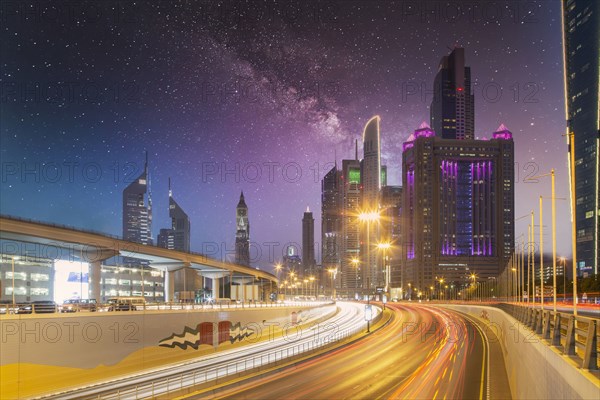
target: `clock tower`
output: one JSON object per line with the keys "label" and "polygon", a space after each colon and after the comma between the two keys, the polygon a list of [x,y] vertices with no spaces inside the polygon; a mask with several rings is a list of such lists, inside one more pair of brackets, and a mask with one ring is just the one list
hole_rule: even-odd
{"label": "clock tower", "polygon": [[250,227],[248,219],[248,208],[245,202],[243,192],[241,192],[240,198],[236,210],[236,223],[237,227],[236,234],[236,246],[235,244],[236,254],[235,261],[237,264],[250,266],[249,245]]}

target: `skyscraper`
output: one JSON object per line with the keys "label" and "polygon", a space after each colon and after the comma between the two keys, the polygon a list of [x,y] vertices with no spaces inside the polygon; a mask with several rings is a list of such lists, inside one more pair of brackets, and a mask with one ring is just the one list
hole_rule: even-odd
{"label": "skyscraper", "polygon": [[[599,83],[600,1],[567,0],[563,2],[563,33],[566,94],[567,132],[569,139],[570,172],[574,168],[574,194],[570,200],[575,203],[576,253],[579,275],[598,274],[600,238],[599,234],[600,192],[600,160]],[[573,189],[573,176],[569,181]]]}
{"label": "skyscraper", "polygon": [[473,272],[481,279],[496,278],[506,265],[514,248],[514,146],[511,133],[502,124],[489,140],[465,140],[443,139],[436,135],[427,124],[423,123],[408,139],[403,145],[403,206],[403,255],[406,271],[404,278],[405,285],[410,282],[413,288],[424,290],[436,284],[436,279],[443,278],[446,282],[461,285],[468,283],[468,276]]}
{"label": "skyscraper", "polygon": [[[387,260],[383,260],[383,264],[386,268],[387,277],[386,284],[388,281],[391,289],[397,288],[398,289],[402,287],[401,254],[402,242],[401,231],[402,227],[400,217],[401,217],[402,195],[402,187],[398,186],[382,186],[381,190],[380,203],[381,208],[380,215],[380,242],[387,243],[391,246],[386,252]],[[392,297],[400,296],[400,293],[395,293]]]}
{"label": "skyscraper", "polygon": [[302,275],[307,276],[314,270],[316,264],[315,259],[314,227],[314,220],[312,212],[311,213],[308,206],[306,212],[304,212],[302,223],[302,266],[303,268]]}
{"label": "skyscraper", "polygon": [[188,216],[178,204],[173,197],[170,177],[169,179],[169,215],[171,219],[172,225],[170,229],[161,229],[158,238],[158,245],[165,248],[178,250],[186,252],[190,252],[190,230],[191,224]]}
{"label": "skyscraper", "polygon": [[[380,116],[373,116],[366,124],[362,135],[364,156],[361,162],[361,171],[362,187],[361,194],[362,212],[367,213],[379,212],[379,198],[381,186],[382,171],[381,164],[380,137]],[[377,264],[377,250],[373,250],[379,239],[379,226],[377,221],[363,223],[361,239],[362,245],[363,281],[365,290],[370,291],[377,286],[383,286],[383,275]]]}
{"label": "skyscraper", "polygon": [[321,244],[322,248],[321,252],[322,260],[321,264],[325,270],[340,267],[340,259],[341,221],[341,214],[340,209],[341,203],[340,199],[342,195],[340,191],[340,177],[341,175],[336,162],[332,169],[326,173],[321,183]]}
{"label": "skyscraper", "polygon": [[339,253],[341,274],[341,278],[335,281],[343,291],[350,295],[356,293],[358,289],[362,288],[363,277],[362,276],[362,263],[358,262],[360,257],[360,228],[358,215],[360,210],[360,198],[361,172],[360,163],[356,154],[354,160],[342,160],[342,166],[339,183],[340,209],[340,221],[341,237],[339,243]]}
{"label": "skyscraper", "polygon": [[236,210],[236,223],[237,227],[236,234],[235,251],[236,249],[235,262],[241,265],[250,266],[249,242],[250,240],[250,227],[248,217],[248,208],[245,202],[243,192],[241,192],[240,198]]}
{"label": "skyscraper", "polygon": [[363,150],[364,156],[362,162],[362,206],[363,210],[370,210],[375,211],[379,206],[379,197],[381,185],[381,178],[382,174],[381,165],[380,136],[380,116],[373,116],[366,124],[362,135],[363,141]]}
{"label": "skyscraper", "polygon": [[153,245],[151,224],[152,226],[152,205],[150,189],[150,178],[148,170],[148,158],[146,152],[146,158],[143,171],[139,177],[125,188],[123,192],[123,201],[122,205],[123,215],[122,219],[123,229],[123,239],[129,241],[146,245]]}
{"label": "skyscraper", "polygon": [[470,67],[465,66],[464,48],[457,47],[447,56],[442,57],[434,83],[434,96],[430,109],[430,124],[436,134],[445,139],[474,139],[474,96],[471,92],[471,74]]}

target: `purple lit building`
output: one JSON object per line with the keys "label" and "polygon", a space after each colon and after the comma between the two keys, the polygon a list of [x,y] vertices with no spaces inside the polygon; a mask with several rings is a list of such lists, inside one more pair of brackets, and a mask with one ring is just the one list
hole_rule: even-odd
{"label": "purple lit building", "polygon": [[424,123],[408,139],[403,145],[403,237],[404,285],[411,283],[414,298],[417,290],[429,294],[431,286],[439,289],[439,279],[458,289],[468,283],[468,277],[474,272],[480,281],[497,277],[510,257],[514,246],[514,145],[511,133],[502,124],[489,140],[457,139],[444,139],[436,135],[428,125]]}

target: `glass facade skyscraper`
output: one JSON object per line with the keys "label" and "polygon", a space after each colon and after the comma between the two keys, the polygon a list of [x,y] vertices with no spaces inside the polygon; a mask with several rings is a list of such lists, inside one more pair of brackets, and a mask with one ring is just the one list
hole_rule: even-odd
{"label": "glass facade skyscraper", "polygon": [[307,276],[313,273],[316,266],[315,255],[314,226],[314,221],[313,214],[308,207],[305,213],[304,211],[302,222],[302,275]]}
{"label": "glass facade skyscraper", "polygon": [[471,74],[470,67],[465,67],[465,53],[463,48],[456,47],[448,56],[444,56],[440,61],[439,68],[434,83],[434,96],[430,109],[430,124],[436,134],[445,139],[474,139],[474,96],[471,91]]}
{"label": "glass facade skyscraper", "polygon": [[152,203],[150,191],[150,179],[148,171],[147,154],[143,172],[130,184],[123,190],[123,202],[122,206],[123,214],[122,220],[123,228],[123,239],[129,241],[146,245],[153,245],[152,232]]}
{"label": "glass facade skyscraper", "polygon": [[340,201],[341,193],[339,192],[340,176],[340,172],[337,167],[337,162],[334,167],[326,173],[321,183],[321,245],[322,267],[325,269],[334,268],[338,268],[340,264],[339,250],[341,235],[340,236],[341,224]]}
{"label": "glass facade skyscraper", "polygon": [[170,229],[161,229],[158,239],[158,245],[165,248],[188,252],[190,251],[190,234],[191,224],[188,216],[175,200],[172,193],[170,179],[169,180],[169,215],[173,224]]}
{"label": "glass facade skyscraper", "polygon": [[[571,200],[575,202],[576,246],[576,255],[579,275],[598,274],[599,256],[599,236],[600,186],[599,182],[600,166],[599,80],[600,34],[600,1],[563,0],[563,34],[565,71],[567,134],[571,140],[569,146],[570,165],[574,165],[575,192]],[[570,185],[573,189],[573,178]]]}

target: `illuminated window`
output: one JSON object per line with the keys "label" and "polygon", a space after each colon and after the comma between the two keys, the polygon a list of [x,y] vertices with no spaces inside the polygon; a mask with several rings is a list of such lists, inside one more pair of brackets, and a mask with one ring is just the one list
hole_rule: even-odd
{"label": "illuminated window", "polygon": [[49,276],[48,274],[32,273],[31,273],[30,277],[32,281],[47,281],[49,280]]}
{"label": "illuminated window", "polygon": [[591,218],[595,217],[594,216],[594,212],[593,210],[591,211],[587,211],[585,215],[585,217],[586,219]]}
{"label": "illuminated window", "polygon": [[[27,289],[24,287],[15,287],[15,295],[27,295]],[[12,287],[6,287],[5,291],[5,295],[12,295]]]}
{"label": "illuminated window", "polygon": [[[17,280],[27,280],[27,274],[24,272],[15,272],[14,275],[14,279]],[[13,275],[12,271],[6,271],[5,273],[5,277],[6,279],[10,279],[12,280]]]}
{"label": "illuminated window", "polygon": [[49,295],[49,289],[47,288],[31,288],[30,291],[30,295],[35,296],[45,296]]}

